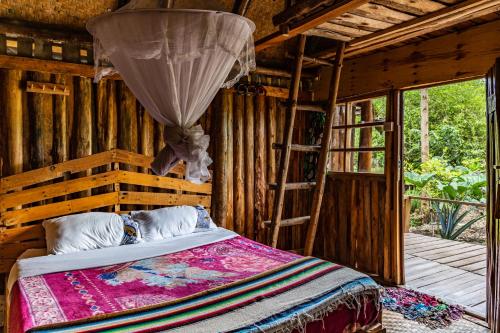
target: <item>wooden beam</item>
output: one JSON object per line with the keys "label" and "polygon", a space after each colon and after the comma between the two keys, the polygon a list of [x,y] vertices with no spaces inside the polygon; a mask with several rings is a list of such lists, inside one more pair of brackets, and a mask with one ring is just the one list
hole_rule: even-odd
{"label": "wooden beam", "polygon": [[45,24],[37,22],[32,22],[24,20],[11,19],[7,18],[0,18],[0,34],[7,34],[13,37],[19,37],[38,38],[52,41],[65,42],[72,41],[81,43],[87,46],[91,46],[93,42],[93,38],[86,30],[78,30],[65,26],[50,24]]}
{"label": "wooden beam", "polygon": [[[443,8],[437,11],[422,17],[407,21],[389,28],[357,38],[350,42],[345,53],[347,58],[355,56],[381,48],[406,41],[416,37],[422,36],[431,32],[449,27],[465,21],[472,20],[497,11],[500,4],[500,0],[469,0],[453,6]],[[329,58],[335,56],[335,48],[329,50],[325,50],[315,55],[316,57],[325,58]]]}
{"label": "wooden beam", "polygon": [[[343,100],[375,93],[384,93],[392,89],[405,89],[423,87],[443,83],[483,77],[496,58],[500,56],[500,20],[473,27],[467,30],[404,46],[388,51],[375,53],[361,58],[350,59],[344,63],[344,69],[341,81],[339,97]],[[317,94],[318,99],[325,98],[327,85],[326,81],[321,86],[325,89]],[[323,75],[325,78],[329,75]]]}
{"label": "wooden beam", "polygon": [[[269,35],[256,42],[255,50],[258,52],[268,47],[278,44],[305,32],[315,27],[358,7],[368,2],[368,0],[342,0],[336,2],[312,15],[299,21],[288,24],[286,28]],[[325,0],[315,0],[319,3],[325,3]]]}

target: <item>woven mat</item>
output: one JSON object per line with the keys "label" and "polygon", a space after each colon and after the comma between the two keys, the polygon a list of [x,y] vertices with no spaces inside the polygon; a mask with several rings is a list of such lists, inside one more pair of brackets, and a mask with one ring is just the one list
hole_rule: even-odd
{"label": "woven mat", "polygon": [[406,320],[401,314],[383,309],[383,326],[387,329],[387,333],[459,333],[486,333],[490,331],[482,326],[474,323],[464,318],[453,322],[449,327],[442,329],[437,329],[433,330],[414,321]]}

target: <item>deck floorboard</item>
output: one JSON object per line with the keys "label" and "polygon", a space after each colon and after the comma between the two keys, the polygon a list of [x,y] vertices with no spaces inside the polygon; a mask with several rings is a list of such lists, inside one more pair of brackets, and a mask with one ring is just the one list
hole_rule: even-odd
{"label": "deck floorboard", "polygon": [[462,305],[475,314],[486,316],[486,246],[441,239],[429,236],[407,233],[405,237],[405,271],[407,287],[421,291],[441,298],[449,303]]}

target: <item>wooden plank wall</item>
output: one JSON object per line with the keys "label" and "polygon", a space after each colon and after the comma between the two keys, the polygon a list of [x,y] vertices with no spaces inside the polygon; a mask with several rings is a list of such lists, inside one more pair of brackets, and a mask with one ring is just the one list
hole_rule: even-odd
{"label": "wooden plank wall", "polygon": [[336,174],[328,176],[323,203],[315,252],[337,263],[349,266],[371,274],[382,276],[384,267],[383,255],[385,227],[385,197],[386,185],[385,174],[360,177],[354,174]]}

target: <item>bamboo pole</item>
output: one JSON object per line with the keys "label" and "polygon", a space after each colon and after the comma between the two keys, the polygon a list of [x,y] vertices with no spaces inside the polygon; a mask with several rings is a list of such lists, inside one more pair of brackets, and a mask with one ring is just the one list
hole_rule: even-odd
{"label": "bamboo pole", "polygon": [[245,224],[245,191],[244,186],[245,182],[244,177],[244,156],[245,152],[244,145],[244,117],[245,99],[243,95],[235,94],[234,130],[234,143],[233,145],[234,149],[233,154],[234,152],[234,224],[236,232],[241,234],[244,232]]}
{"label": "bamboo pole", "polygon": [[255,180],[254,174],[255,170],[254,163],[254,143],[255,139],[254,126],[254,105],[253,96],[245,96],[245,137],[244,139],[245,153],[245,212],[246,216],[245,221],[245,236],[253,235],[254,229],[254,222],[255,203],[254,198],[255,184],[254,180]]}
{"label": "bamboo pole", "polygon": [[[266,98],[263,94],[256,97],[255,122],[255,215],[256,229],[266,220],[265,212],[266,204],[266,176],[267,172],[266,163],[266,135],[265,131],[266,113]],[[255,237],[254,232],[250,235],[247,233],[253,240]]]}
{"label": "bamboo pole", "polygon": [[223,103],[224,103],[223,107],[226,111],[227,123],[227,155],[226,159],[227,181],[227,211],[226,224],[228,229],[234,230],[234,216],[233,208],[234,204],[233,185],[234,172],[233,163],[233,97],[233,93],[226,90],[224,92]]}
{"label": "bamboo pole", "polygon": [[314,192],[311,215],[305,243],[304,254],[307,256],[311,255],[312,253],[319,217],[326,179],[327,164],[333,131],[332,129],[336,107],[338,91],[340,79],[341,68],[343,61],[345,47],[345,43],[339,43],[337,54],[335,61],[335,65],[331,80],[329,102],[329,108],[324,126],[324,131],[322,139],[322,149],[319,157],[316,181],[316,188]]}

